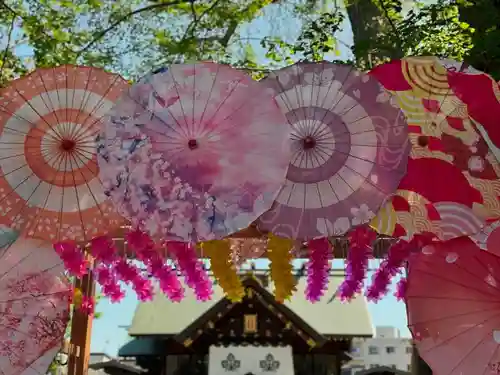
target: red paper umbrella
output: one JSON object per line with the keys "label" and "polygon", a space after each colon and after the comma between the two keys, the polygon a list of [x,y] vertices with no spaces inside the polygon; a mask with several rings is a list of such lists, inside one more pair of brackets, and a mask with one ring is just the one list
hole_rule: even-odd
{"label": "red paper umbrella", "polygon": [[100,127],[100,119],[112,106],[115,100],[128,85],[121,77],[94,68],[71,66],[63,66],[55,68],[39,69],[29,75],[15,81],[0,91],[0,222],[17,229],[22,229],[31,237],[37,237],[53,242],[67,239],[88,240],[120,225],[121,219],[115,212],[111,203],[106,200],[98,175],[95,138]]}
{"label": "red paper umbrella", "polygon": [[69,317],[69,302],[72,292],[71,284],[62,275],[64,269],[59,258],[49,243],[31,239],[19,238],[11,247],[4,251],[0,259],[0,369],[3,374],[14,375],[46,374],[48,367],[61,347]]}
{"label": "red paper umbrella", "polygon": [[430,366],[436,375],[460,375],[499,374],[500,367],[500,258],[486,251],[481,251],[467,236],[430,247],[426,247],[410,261],[406,298],[408,317],[408,325],[416,342],[420,355]]}
{"label": "red paper umbrella", "polygon": [[500,127],[498,127],[498,118],[500,115],[500,88],[498,83],[491,77],[486,74],[479,72],[475,74],[471,74],[460,72],[450,73],[449,78],[450,85],[457,96],[467,105],[467,109],[477,128],[495,153],[497,160],[500,159]]}
{"label": "red paper umbrella", "polygon": [[500,220],[492,223],[484,228],[478,233],[470,237],[481,249],[486,250],[500,257]]}
{"label": "red paper umbrella", "polygon": [[[453,89],[456,76],[478,77],[477,71],[450,60],[442,61],[432,57],[411,57],[378,66],[370,72],[389,90],[396,96],[399,105],[405,114],[408,122],[412,147],[405,177],[401,181],[394,197],[381,211],[372,223],[379,233],[410,238],[417,234],[431,234],[442,240],[446,240],[479,232],[489,221],[500,218],[500,173],[494,153],[464,103]],[[487,106],[482,111],[489,111]]]}

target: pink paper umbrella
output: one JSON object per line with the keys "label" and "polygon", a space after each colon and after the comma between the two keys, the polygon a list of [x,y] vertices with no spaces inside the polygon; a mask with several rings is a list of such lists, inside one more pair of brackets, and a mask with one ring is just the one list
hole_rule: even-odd
{"label": "pink paper umbrella", "polygon": [[409,149],[407,125],[401,112],[375,78],[364,74],[349,66],[323,62],[319,63],[299,63],[273,73],[262,82],[275,96],[292,129],[292,144],[293,154],[285,183],[272,209],[260,218],[259,227],[284,237],[306,239],[324,236],[342,235],[352,227],[370,221],[383,203],[395,190],[405,173]]}
{"label": "pink paper umbrella", "polygon": [[272,94],[245,74],[228,66],[212,63],[198,63],[187,65],[175,65],[158,71],[132,86],[128,94],[119,101],[109,114],[99,146],[101,175],[111,197],[121,212],[132,224],[148,231],[151,235],[169,240],[196,241],[221,238],[245,228],[271,207],[285,177],[290,156],[290,129]]}
{"label": "pink paper umbrella", "polygon": [[467,237],[461,237],[430,247],[426,247],[410,261],[406,298],[408,317],[408,325],[416,342],[419,353],[437,375],[461,375],[496,374],[500,373],[500,258],[487,251],[483,251]]}
{"label": "pink paper umbrella", "polygon": [[50,364],[61,347],[69,318],[69,306],[72,289],[71,285],[63,276],[64,268],[58,256],[52,248],[51,243],[20,237],[13,245],[2,251],[0,258],[0,368],[3,374],[14,375],[31,375],[46,374]]}

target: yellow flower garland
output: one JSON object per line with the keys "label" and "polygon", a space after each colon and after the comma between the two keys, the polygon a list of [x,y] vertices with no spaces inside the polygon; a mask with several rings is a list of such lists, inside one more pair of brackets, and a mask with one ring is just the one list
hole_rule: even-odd
{"label": "yellow flower garland", "polygon": [[274,283],[275,293],[276,301],[283,302],[291,297],[296,288],[295,278],[292,273],[292,257],[291,250],[293,246],[293,241],[275,236],[270,233],[268,244],[268,250],[267,254],[270,261],[270,269],[271,277]]}
{"label": "yellow flower garland", "polygon": [[226,294],[228,299],[234,302],[240,302],[243,298],[245,294],[245,290],[237,273],[236,267],[232,261],[230,243],[226,240],[216,240],[204,242],[201,245],[204,254],[210,257],[211,267],[215,277],[219,284]]}

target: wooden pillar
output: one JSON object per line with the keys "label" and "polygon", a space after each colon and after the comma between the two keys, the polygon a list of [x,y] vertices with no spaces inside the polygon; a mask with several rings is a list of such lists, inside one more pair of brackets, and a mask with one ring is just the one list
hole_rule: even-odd
{"label": "wooden pillar", "polygon": [[433,373],[431,369],[423,359],[421,358],[415,345],[413,345],[412,357],[411,366],[411,374],[414,375],[433,375]]}
{"label": "wooden pillar", "polygon": [[[90,353],[91,333],[93,316],[90,316],[75,309],[72,316],[71,329],[70,350],[68,364],[68,375],[87,375]],[[95,293],[95,287],[92,273],[89,273],[80,280],[76,279],[75,282],[75,289],[78,288],[82,291],[82,296],[93,297]]]}
{"label": "wooden pillar", "polygon": [[335,360],[334,375],[341,375],[342,363],[342,359],[340,354],[338,352],[335,356]]}

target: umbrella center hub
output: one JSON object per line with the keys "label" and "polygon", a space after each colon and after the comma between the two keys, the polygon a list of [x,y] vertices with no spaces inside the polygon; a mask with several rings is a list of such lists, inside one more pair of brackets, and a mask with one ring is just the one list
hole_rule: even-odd
{"label": "umbrella center hub", "polygon": [[197,140],[193,139],[190,139],[188,142],[188,146],[190,150],[193,150],[198,148],[198,144]]}
{"label": "umbrella center hub", "polygon": [[68,139],[63,139],[60,146],[63,151],[68,152],[69,152],[75,149],[76,145],[76,143],[74,140]]}
{"label": "umbrella center hub", "polygon": [[303,139],[303,146],[306,150],[314,148],[316,145],[316,141],[313,137],[309,136],[308,136]]}

